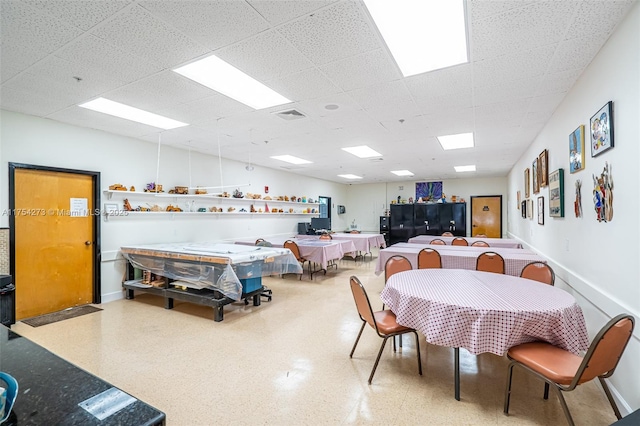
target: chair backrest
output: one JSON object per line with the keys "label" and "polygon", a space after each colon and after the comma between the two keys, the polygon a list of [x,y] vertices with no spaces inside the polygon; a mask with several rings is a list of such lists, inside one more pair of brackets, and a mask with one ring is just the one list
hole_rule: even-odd
{"label": "chair backrest", "polygon": [[394,255],[387,260],[385,264],[385,283],[393,275],[399,272],[410,270],[413,268],[410,262],[406,257],[399,255]]}
{"label": "chair backrest", "polygon": [[434,239],[428,244],[437,245],[446,245],[446,242],[444,240],[440,239]]}
{"label": "chair backrest", "polygon": [[478,256],[476,264],[476,270],[481,271],[497,273],[505,274],[505,265],[504,260],[500,254],[493,252],[484,252]]}
{"label": "chair backrest", "polygon": [[291,240],[286,240],[283,245],[283,247],[290,250],[299,262],[302,260],[299,249],[297,243]]}
{"label": "chair backrest", "polygon": [[552,268],[547,264],[543,262],[535,261],[537,262],[532,262],[526,265],[521,272],[520,277],[529,279],[541,282],[550,285],[554,285],[555,278],[555,274]]}
{"label": "chair backrest", "polygon": [[490,247],[490,245],[484,241],[476,241],[472,243],[471,246],[482,247]]}
{"label": "chair backrest", "polygon": [[433,249],[427,248],[423,248],[418,254],[418,269],[440,268],[442,267],[441,258],[439,252]]}
{"label": "chair backrest", "polygon": [[255,245],[257,245],[261,242],[262,242],[266,241],[262,238],[258,238],[255,243]]}
{"label": "chair backrest", "polygon": [[605,377],[609,377],[613,374],[624,351],[632,335],[635,321],[633,316],[628,314],[620,314],[608,322],[598,333],[592,342],[579,367],[575,377],[571,384],[571,388],[600,376]]}
{"label": "chair backrest", "polygon": [[0,372],[0,384],[7,383],[1,387],[6,387],[6,392],[4,404],[4,410],[2,415],[0,415],[0,423],[2,423],[8,419],[10,415],[15,401],[18,395],[19,384],[15,378],[7,373],[3,372]]}
{"label": "chair backrest", "polygon": [[350,285],[358,313],[364,322],[365,320],[370,325],[377,330],[377,325],[375,321],[374,313],[367,294],[362,284],[356,276],[350,276]]}
{"label": "chair backrest", "polygon": [[447,231],[447,232],[442,233],[441,237],[442,236],[448,237],[452,237],[455,235],[452,233]]}
{"label": "chair backrest", "polygon": [[329,234],[323,234],[318,238],[321,240],[332,240],[332,236]]}
{"label": "chair backrest", "polygon": [[362,232],[358,230],[351,230],[350,233],[353,234],[359,234]]}
{"label": "chair backrest", "polygon": [[487,238],[487,235],[483,234],[477,234],[473,237],[480,238]]}
{"label": "chair backrest", "polygon": [[468,243],[466,239],[461,237],[457,237],[452,240],[451,245],[460,246],[468,246]]}

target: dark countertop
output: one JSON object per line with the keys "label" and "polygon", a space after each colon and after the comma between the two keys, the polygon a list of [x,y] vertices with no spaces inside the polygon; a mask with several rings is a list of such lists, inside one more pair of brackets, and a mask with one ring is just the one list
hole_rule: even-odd
{"label": "dark countertop", "polygon": [[82,408],[78,404],[114,386],[66,361],[24,337],[0,325],[0,370],[9,374],[17,380],[19,385],[18,395],[11,414],[4,426],[23,425],[130,425],[163,425],[165,421],[164,413],[137,399],[132,403],[101,421]]}

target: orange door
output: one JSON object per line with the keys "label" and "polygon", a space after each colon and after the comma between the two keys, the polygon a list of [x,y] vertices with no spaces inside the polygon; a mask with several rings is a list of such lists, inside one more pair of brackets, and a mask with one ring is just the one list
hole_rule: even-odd
{"label": "orange door", "polygon": [[478,234],[483,234],[490,238],[502,238],[502,196],[471,196],[471,209],[472,237]]}
{"label": "orange door", "polygon": [[29,169],[16,169],[14,178],[15,198],[14,222],[15,230],[15,258],[14,279],[16,286],[16,320],[54,312],[71,307],[91,303],[93,298],[94,263],[93,220],[93,183],[92,176],[79,174]]}

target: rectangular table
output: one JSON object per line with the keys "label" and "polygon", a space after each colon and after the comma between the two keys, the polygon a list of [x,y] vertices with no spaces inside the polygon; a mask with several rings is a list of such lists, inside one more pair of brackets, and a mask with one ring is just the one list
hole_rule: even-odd
{"label": "rectangular table", "polygon": [[[142,425],[165,425],[165,414],[159,410],[116,388],[112,385],[68,362],[28,339],[0,325],[0,370],[9,374],[18,381],[18,395],[12,410],[4,426],[37,425],[85,425],[89,426]],[[79,405],[93,397],[107,394],[117,401],[121,401],[121,405],[105,404],[101,419],[83,408],[87,404]]]}
{"label": "rectangular table", "polygon": [[[358,254],[362,253],[365,257],[367,253],[372,257],[372,248],[382,248],[386,247],[386,243],[382,234],[367,234],[337,233],[332,233],[331,235],[334,240],[348,240],[353,242]],[[302,239],[319,239],[319,236],[315,235],[307,235],[301,234],[296,237]]]}
{"label": "rectangular table", "polygon": [[[261,276],[278,275],[289,273],[302,273],[302,268],[290,250],[272,247],[244,247],[236,245],[206,242],[193,243],[187,242],[122,247],[121,252],[128,261],[128,275],[122,286],[127,290],[127,299],[134,299],[134,291],[141,291],[159,295],[165,298],[165,308],[172,309],[174,299],[214,307],[214,321],[223,321],[223,306],[238,300],[252,298],[254,306],[259,306],[261,293],[266,290],[261,283]],[[133,267],[164,277],[164,284],[158,287],[146,285],[132,275]]]}
{"label": "rectangular table", "polygon": [[[295,242],[298,246],[300,250],[300,255],[304,258],[321,266],[321,270],[325,270],[333,261],[341,259],[346,254],[356,252],[356,248],[353,242],[349,240],[324,240],[300,238],[274,237],[266,239],[273,247],[283,247],[285,241],[290,240]],[[255,240],[244,240],[235,241],[236,244],[247,245],[255,245]]]}
{"label": "rectangular table", "polygon": [[544,258],[535,254],[529,250],[479,247],[465,247],[434,245],[426,245],[407,243],[398,243],[384,249],[380,250],[376,265],[375,274],[379,275],[384,272],[386,260],[395,255],[401,255],[406,257],[411,263],[414,269],[418,268],[417,258],[419,253],[422,248],[427,247],[437,250],[441,257],[442,265],[442,269],[462,269],[475,270],[477,258],[482,252],[493,251],[501,255],[505,262],[505,274],[519,276],[522,270],[528,263],[536,261],[547,262]]}
{"label": "rectangular table", "polygon": [[[519,248],[523,248],[519,240],[502,238],[486,238],[464,237],[467,241],[469,245],[477,241],[483,241],[489,244],[490,247]],[[449,245],[455,237],[436,236],[426,235],[419,235],[408,240],[409,243],[429,244],[434,239],[440,239]]]}

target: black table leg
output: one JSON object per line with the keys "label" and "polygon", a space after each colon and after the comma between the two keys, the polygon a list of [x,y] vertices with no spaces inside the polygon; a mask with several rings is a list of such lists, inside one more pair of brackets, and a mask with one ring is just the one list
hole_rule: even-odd
{"label": "black table leg", "polygon": [[459,401],[460,401],[460,376],[459,353],[459,348],[455,347],[457,348],[454,348],[454,371],[455,393],[455,399]]}

